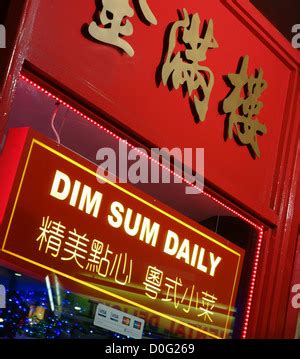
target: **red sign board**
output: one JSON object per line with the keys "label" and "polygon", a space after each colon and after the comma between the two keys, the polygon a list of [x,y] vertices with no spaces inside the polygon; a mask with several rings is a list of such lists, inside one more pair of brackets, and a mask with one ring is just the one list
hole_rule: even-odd
{"label": "red sign board", "polygon": [[[234,315],[236,295],[243,261],[244,251],[235,245],[146,195],[129,185],[121,186],[104,179],[105,183],[97,182],[96,166],[78,156],[65,148],[29,132],[20,162],[15,182],[15,189],[12,193],[2,226],[2,252],[38,267],[55,273],[123,302],[159,315],[214,338],[229,336]],[[215,327],[219,328],[218,335],[215,334]]]}
{"label": "red sign board", "polygon": [[[288,58],[271,37],[266,37],[266,33],[276,32],[248,0],[191,0],[153,1],[124,1],[124,7],[115,7],[111,1],[99,2],[104,5],[97,8],[94,0],[78,0],[75,7],[72,1],[47,0],[38,2],[31,26],[30,44],[25,53],[26,60],[36,69],[107,115],[116,125],[120,124],[156,147],[205,148],[205,179],[224,192],[258,213],[272,217],[278,180],[276,170],[280,165],[284,151],[282,136],[293,123],[289,110],[293,108],[294,96],[286,96],[296,86],[295,66],[290,64]],[[238,108],[233,106],[230,100],[239,104],[251,119],[249,123],[244,120],[235,126],[234,122],[238,115]],[[243,88],[248,85],[249,94],[249,102],[243,102]],[[188,63],[198,71],[188,76]],[[242,79],[238,86],[233,74]],[[285,48],[292,50],[287,42]],[[180,33],[184,34],[180,42]],[[250,113],[246,109],[252,106]]]}

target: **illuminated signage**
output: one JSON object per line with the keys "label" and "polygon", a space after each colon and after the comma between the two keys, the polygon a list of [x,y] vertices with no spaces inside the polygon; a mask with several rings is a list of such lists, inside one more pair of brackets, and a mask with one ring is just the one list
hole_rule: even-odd
{"label": "illuminated signage", "polygon": [[[14,193],[11,197],[3,225],[2,251],[8,255],[70,279],[120,301],[150,312],[213,338],[225,338],[229,336],[234,316],[236,296],[244,254],[243,250],[129,185],[122,187],[105,179],[103,184],[97,181],[96,166],[70,151],[47,140],[40,140],[38,136],[28,136],[27,144],[23,150],[23,157],[18,168],[19,176],[16,181]],[[214,333],[218,327],[218,336]]]}

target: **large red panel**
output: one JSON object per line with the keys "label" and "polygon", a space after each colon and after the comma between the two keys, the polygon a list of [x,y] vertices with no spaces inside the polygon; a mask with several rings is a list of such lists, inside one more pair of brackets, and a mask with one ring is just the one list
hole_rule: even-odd
{"label": "large red panel", "polygon": [[[135,54],[132,58],[115,47],[87,39],[82,32],[82,26],[91,22],[96,9],[94,1],[78,0],[75,7],[73,1],[45,0],[39,2],[26,57],[31,64],[70,90],[76,93],[158,147],[205,147],[205,177],[212,183],[259,213],[271,209],[272,186],[278,157],[282,150],[280,139],[286,129],[288,119],[285,108],[291,75],[291,70],[287,65],[256,32],[223,1],[211,0],[195,1],[174,0],[169,2],[148,0],[149,5],[157,19],[159,25],[145,25],[136,13],[130,20],[133,26],[133,35],[126,39],[135,50]],[[202,21],[212,18],[214,22],[214,34],[220,48],[207,50],[207,60],[202,63],[214,72],[215,81],[205,122],[196,124],[192,115],[187,95],[184,99],[181,89],[169,91],[162,83],[157,87],[155,76],[162,57],[164,33],[168,25],[178,20],[177,11],[185,8],[191,14],[198,12]],[[268,86],[260,98],[264,104],[259,116],[260,121],[267,125],[267,134],[258,137],[261,158],[252,159],[246,146],[241,147],[233,140],[223,141],[225,115],[220,114],[218,110],[219,102],[225,98],[230,90],[224,81],[223,76],[236,71],[240,56],[250,55],[248,74],[254,74],[255,70],[262,67]]]}

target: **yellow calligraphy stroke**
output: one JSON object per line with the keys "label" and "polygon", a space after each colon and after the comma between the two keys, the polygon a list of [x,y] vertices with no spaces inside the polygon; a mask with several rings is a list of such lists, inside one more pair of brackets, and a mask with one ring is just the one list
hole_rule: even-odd
{"label": "yellow calligraphy stroke", "polygon": [[[23,183],[33,149],[34,145],[37,145],[45,149],[90,174],[97,177],[108,184],[132,197],[155,210],[196,233],[234,254],[238,256],[238,261],[234,279],[233,288],[230,299],[229,308],[232,306],[233,295],[236,284],[240,262],[240,253],[221,243],[211,237],[188,224],[161,209],[150,203],[138,196],[99,175],[90,169],[43,143],[38,140],[33,138],[31,144],[26,160],[19,187],[17,191],[16,197],[2,247],[2,251],[16,257],[40,267],[48,270],[86,286],[136,306],[162,316],[167,319],[172,320],[217,339],[221,339],[218,336],[195,327],[179,320],[173,318],[163,313],[158,312],[152,309],[130,300],[122,297],[91,284],[54,269],[24,257],[18,254],[5,249],[6,243],[17,204],[21,191]],[[227,327],[230,314],[230,310],[229,310],[226,323],[224,330],[224,338],[226,337]]]}
{"label": "yellow calligraphy stroke", "polygon": [[140,6],[145,17],[151,24],[156,25],[158,23],[156,18],[150,8],[148,4],[147,5],[147,0],[140,0]]}

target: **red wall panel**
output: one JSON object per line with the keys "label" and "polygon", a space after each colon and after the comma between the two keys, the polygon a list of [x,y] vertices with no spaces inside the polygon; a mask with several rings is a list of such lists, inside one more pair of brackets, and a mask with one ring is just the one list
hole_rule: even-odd
{"label": "red wall panel", "polygon": [[[272,44],[266,43],[260,35],[250,27],[246,20],[236,13],[229,1],[190,1],[174,0],[166,6],[165,2],[147,1],[158,21],[158,25],[146,26],[136,14],[130,19],[134,30],[133,35],[125,38],[135,50],[135,54],[132,58],[113,46],[90,40],[82,34],[82,25],[89,24],[96,9],[94,1],[79,0],[74,7],[73,1],[46,0],[40,1],[33,26],[26,58],[37,69],[110,115],[116,122],[120,123],[155,145],[161,147],[205,147],[205,178],[223,191],[229,194],[258,213],[264,212],[266,217],[271,218],[274,204],[273,182],[279,157],[282,153],[282,135],[287,131],[289,123],[288,107],[292,106],[294,80],[292,68],[283,58],[273,51]],[[211,96],[206,120],[196,125],[187,98],[183,98],[182,89],[169,91],[162,83],[157,87],[155,76],[162,57],[164,32],[169,24],[178,20],[177,10],[185,8],[191,14],[198,12],[202,21],[212,18],[214,22],[214,34],[220,48],[207,50],[207,59],[203,64],[211,69],[215,76],[215,83]],[[258,137],[261,157],[254,160],[245,146],[241,147],[233,140],[224,141],[223,137],[225,116],[218,112],[219,102],[225,98],[230,90],[222,76],[235,71],[240,57],[248,54],[250,58],[248,73],[253,75],[256,69],[263,68],[264,78],[268,83],[268,88],[261,96],[264,106],[259,116],[260,121],[267,126],[267,134]]]}

